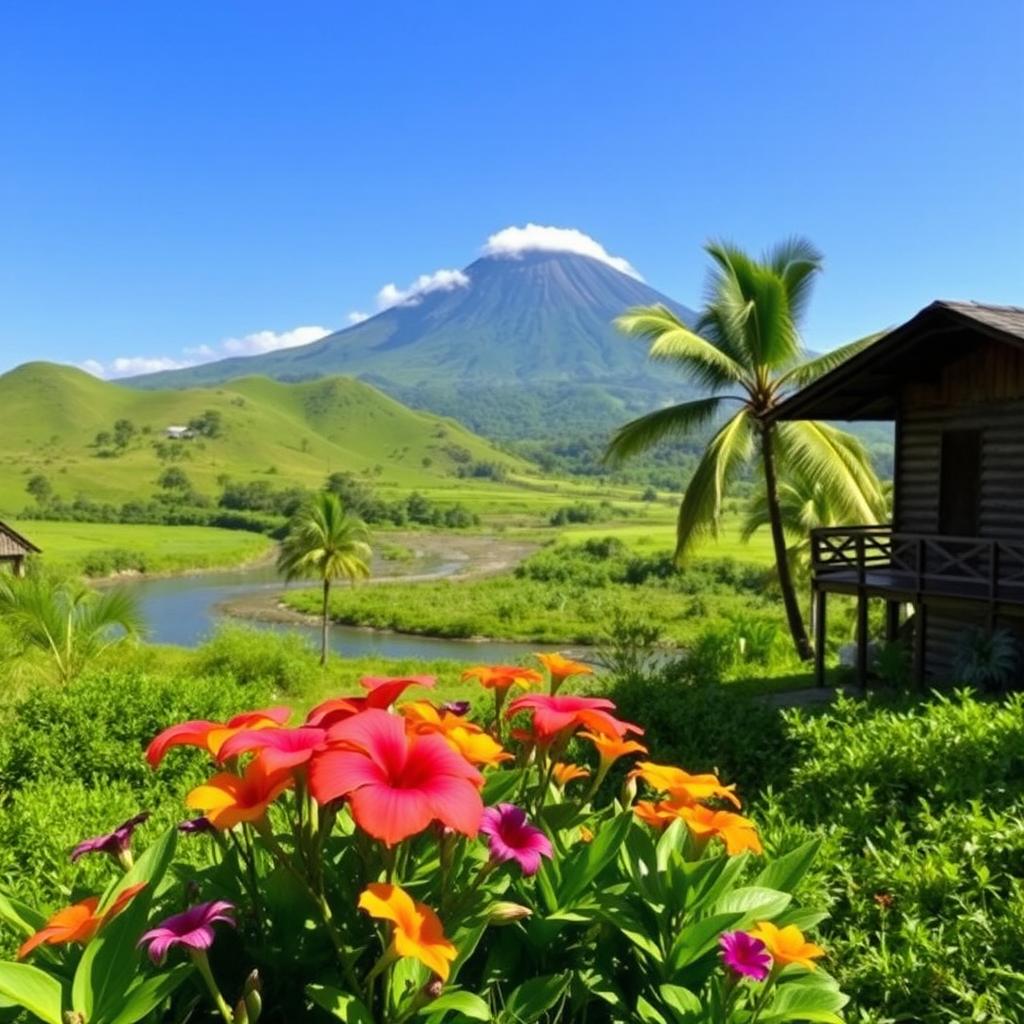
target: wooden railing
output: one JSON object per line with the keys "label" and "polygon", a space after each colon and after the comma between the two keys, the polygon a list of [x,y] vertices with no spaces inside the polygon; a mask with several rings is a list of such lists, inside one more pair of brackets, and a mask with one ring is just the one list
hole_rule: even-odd
{"label": "wooden railing", "polygon": [[921,594],[937,593],[959,596],[1024,603],[1024,543],[985,538],[894,532],[889,525],[820,528],[811,531],[812,570],[816,582],[826,585],[829,581],[915,592]]}

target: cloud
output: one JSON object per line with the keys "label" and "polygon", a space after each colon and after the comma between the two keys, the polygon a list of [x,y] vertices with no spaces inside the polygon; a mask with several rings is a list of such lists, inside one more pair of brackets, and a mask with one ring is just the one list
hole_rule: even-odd
{"label": "cloud", "polygon": [[431,274],[422,274],[406,289],[400,289],[393,283],[389,283],[380,289],[376,298],[378,310],[384,310],[397,305],[417,305],[425,295],[438,291],[451,291],[457,288],[470,286],[470,279],[462,270],[440,269]]}
{"label": "cloud", "polygon": [[490,236],[483,248],[484,255],[517,257],[526,251],[554,251],[569,252],[590,257],[638,280],[644,280],[625,258],[612,256],[597,240],[575,228],[562,228],[529,223],[524,227],[510,226]]}
{"label": "cloud", "polygon": [[356,310],[355,310],[348,313],[346,318],[349,325],[354,325],[362,322],[370,318],[371,314]]}
{"label": "cloud", "polygon": [[194,365],[194,361],[185,361],[168,357],[134,356],[136,357],[118,357],[107,363],[102,363],[98,360],[88,359],[79,364],[81,368],[92,375],[106,379],[112,379],[184,368]]}
{"label": "cloud", "polygon": [[229,355],[238,356],[261,354],[283,349],[306,345],[323,337],[331,332],[330,328],[319,326],[300,326],[288,331],[280,332],[265,330],[252,333],[241,337],[225,339],[221,344],[223,351]]}

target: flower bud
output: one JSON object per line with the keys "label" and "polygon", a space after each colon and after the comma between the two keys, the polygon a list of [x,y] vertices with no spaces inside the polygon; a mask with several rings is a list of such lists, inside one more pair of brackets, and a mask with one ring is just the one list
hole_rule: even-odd
{"label": "flower bud", "polygon": [[631,774],[626,777],[623,783],[620,794],[620,802],[625,807],[631,807],[637,795],[637,785],[636,778]]}
{"label": "flower bud", "polygon": [[428,1000],[435,1000],[440,996],[443,990],[444,984],[440,978],[435,976],[422,988],[422,993]]}
{"label": "flower bud", "polygon": [[262,985],[258,971],[254,969],[247,977],[244,985],[242,998],[247,1012],[246,1024],[257,1024],[262,1012]]}
{"label": "flower bud", "polygon": [[64,1024],[86,1024],[86,1018],[81,1012],[75,1011],[65,1011],[63,1014],[63,1020]]}
{"label": "flower bud", "polygon": [[492,904],[488,913],[488,925],[499,926],[515,923],[532,915],[531,909],[522,905],[505,901],[499,901]]}

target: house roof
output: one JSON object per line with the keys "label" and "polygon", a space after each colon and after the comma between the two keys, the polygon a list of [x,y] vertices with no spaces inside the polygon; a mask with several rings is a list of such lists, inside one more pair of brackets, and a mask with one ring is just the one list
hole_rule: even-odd
{"label": "house roof", "polygon": [[40,549],[31,542],[4,523],[0,521],[0,558],[20,557],[33,553],[40,553]]}
{"label": "house roof", "polygon": [[782,402],[771,415],[773,419],[889,420],[895,418],[900,387],[905,380],[934,374],[949,362],[969,352],[982,336],[1024,349],[1024,308],[955,301],[935,301],[905,323],[889,331],[867,348]]}

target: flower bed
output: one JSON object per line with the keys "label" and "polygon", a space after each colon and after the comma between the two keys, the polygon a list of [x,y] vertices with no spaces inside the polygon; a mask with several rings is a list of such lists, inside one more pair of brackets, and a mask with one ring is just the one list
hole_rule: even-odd
{"label": "flower bed", "polygon": [[[494,696],[486,727],[468,719],[466,706],[401,699],[408,687],[432,687],[431,677],[363,678],[361,694],[328,699],[292,728],[290,709],[275,707],[239,715],[225,723],[194,721],[170,726],[151,742],[146,756],[154,771],[182,745],[206,751],[217,770],[183,798],[194,815],[133,857],[133,833],[143,815],[76,846],[73,857],[106,856],[114,876],[104,892],[48,915],[0,896],[0,915],[25,935],[17,963],[0,963],[0,1000],[51,1024],[126,1024],[219,1017],[228,1024],[307,1020],[366,1022],[557,1021],[730,1022],[836,1021],[845,999],[820,963],[825,951],[804,937],[825,915],[795,905],[792,894],[816,852],[811,842],[765,864],[756,824],[743,816],[735,788],[712,776],[638,759],[616,799],[595,801],[614,762],[646,755],[641,726],[619,719],[610,700],[558,693],[564,678],[589,670],[566,659],[545,655],[542,672],[517,666],[489,666],[467,672]],[[575,739],[594,745],[598,763],[592,772],[565,759]],[[176,856],[178,844],[190,844],[188,859]]]}

